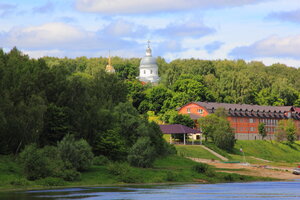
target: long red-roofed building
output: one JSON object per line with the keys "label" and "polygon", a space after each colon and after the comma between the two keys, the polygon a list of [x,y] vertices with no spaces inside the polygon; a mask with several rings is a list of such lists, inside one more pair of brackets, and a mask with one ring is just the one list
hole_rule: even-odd
{"label": "long red-roofed building", "polygon": [[210,114],[215,112],[219,108],[224,108],[228,113],[228,119],[231,125],[234,130],[236,139],[245,140],[252,140],[261,139],[261,136],[259,135],[258,128],[259,123],[264,123],[266,129],[267,135],[267,139],[274,139],[274,134],[278,125],[278,121],[292,118],[294,121],[297,129],[297,133],[300,133],[300,108],[296,108],[292,106],[264,106],[244,104],[230,104],[226,103],[206,102],[191,102],[178,109],[179,114],[188,114],[195,122],[197,125],[197,119],[204,117]]}

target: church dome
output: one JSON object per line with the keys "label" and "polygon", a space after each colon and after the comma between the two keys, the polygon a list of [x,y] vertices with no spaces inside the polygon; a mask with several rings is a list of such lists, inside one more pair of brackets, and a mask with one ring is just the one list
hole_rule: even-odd
{"label": "church dome", "polygon": [[147,56],[143,57],[140,63],[140,65],[148,66],[149,65],[156,65],[157,63],[155,58],[153,57],[152,57]]}
{"label": "church dome", "polygon": [[158,75],[158,64],[157,66],[156,58],[152,57],[152,51],[150,47],[150,41],[148,41],[148,47],[146,50],[146,54],[141,60],[139,68],[140,69],[139,80],[143,82],[150,82],[155,84],[159,82],[160,79]]}

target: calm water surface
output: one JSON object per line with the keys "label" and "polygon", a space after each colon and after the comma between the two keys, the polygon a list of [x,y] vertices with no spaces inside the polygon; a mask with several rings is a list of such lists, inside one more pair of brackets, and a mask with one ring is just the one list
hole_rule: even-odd
{"label": "calm water surface", "polygon": [[85,188],[74,188],[50,190],[29,191],[5,193],[0,193],[0,200],[65,200],[69,199],[92,200],[173,200],[188,200],[203,199],[207,200],[222,199],[233,199],[237,200],[241,199],[254,200],[259,200],[261,199],[266,200],[270,199],[272,200],[279,199],[277,200],[290,199],[300,199],[300,180],[290,182],[265,182],[243,183],[211,184],[198,184],[182,185],[141,187],[134,186],[122,187],[107,187]]}

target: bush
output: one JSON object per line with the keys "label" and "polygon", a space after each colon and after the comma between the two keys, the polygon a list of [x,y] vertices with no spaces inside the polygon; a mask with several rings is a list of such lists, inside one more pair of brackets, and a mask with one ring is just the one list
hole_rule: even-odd
{"label": "bush", "polygon": [[73,169],[65,169],[62,173],[61,179],[62,178],[64,179],[62,180],[69,181],[80,181],[81,179],[81,173]]}
{"label": "bush", "polygon": [[151,167],[155,159],[156,153],[155,149],[151,144],[150,138],[148,137],[142,137],[137,140],[137,141],[132,147],[129,152],[128,159],[129,163],[133,166],[146,168],[147,167]]}
{"label": "bush", "polygon": [[63,140],[58,143],[58,149],[62,159],[64,162],[68,162],[72,164],[72,167],[79,171],[83,171],[88,169],[92,164],[93,159],[93,155],[92,150],[89,144],[84,140],[83,139],[76,141],[73,135],[68,135],[63,138]]}
{"label": "bush", "polygon": [[47,177],[52,173],[48,171],[48,164],[47,159],[43,154],[42,150],[37,148],[36,144],[32,144],[25,147],[25,148],[20,154],[20,159],[24,172],[28,180],[34,180]]}
{"label": "bush", "polygon": [[177,174],[171,171],[168,171],[166,175],[166,181],[177,181],[178,179],[178,178]]}
{"label": "bush", "polygon": [[94,165],[96,165],[100,166],[105,165],[109,163],[109,159],[106,157],[102,155],[94,157],[93,162]]}
{"label": "bush", "polygon": [[126,183],[140,183],[142,182],[142,178],[137,174],[135,174],[133,169],[132,169],[128,163],[110,163],[107,168],[110,174],[116,176],[118,181]]}
{"label": "bush", "polygon": [[26,186],[30,185],[30,182],[27,180],[23,178],[20,178],[16,179],[10,182],[11,185],[16,186]]}
{"label": "bush", "polygon": [[107,168],[107,169],[111,175],[113,175],[117,176],[125,174],[129,172],[130,170],[130,165],[129,167],[128,163],[110,163]]}
{"label": "bush", "polygon": [[215,171],[211,168],[209,167],[207,171],[206,169],[205,175],[209,177],[214,177],[216,175]]}
{"label": "bush", "polygon": [[164,156],[177,154],[177,151],[174,145],[172,144],[170,144],[166,142],[164,144],[164,149],[165,151],[163,153]]}
{"label": "bush", "polygon": [[209,165],[208,165],[204,163],[200,163],[196,165],[194,165],[192,169],[198,173],[206,173],[209,169]]}
{"label": "bush", "polygon": [[224,180],[228,182],[233,182],[234,181],[234,177],[230,174],[228,174],[224,176]]}
{"label": "bush", "polygon": [[50,177],[46,177],[48,178],[41,179],[37,181],[38,186],[39,185],[46,186],[64,186],[65,184],[64,180],[60,178]]}

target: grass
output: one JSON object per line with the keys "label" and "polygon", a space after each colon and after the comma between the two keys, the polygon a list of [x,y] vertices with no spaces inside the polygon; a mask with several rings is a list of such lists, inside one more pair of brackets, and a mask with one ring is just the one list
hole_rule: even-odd
{"label": "grass", "polygon": [[[232,152],[227,152],[217,147],[211,143],[204,143],[204,145],[222,155],[227,158],[231,161],[238,161],[242,162],[247,161],[245,162],[256,164],[265,165],[280,166],[291,167],[295,167],[295,163],[300,162],[300,146],[299,141],[292,145],[285,143],[280,143],[275,141],[257,140],[238,140]],[[245,160],[243,154],[240,150],[242,148],[245,155]],[[271,162],[262,161],[258,158],[266,160]]]}
{"label": "grass", "polygon": [[177,151],[178,155],[186,157],[201,158],[205,159],[209,159],[220,160],[219,158],[212,154],[208,151],[202,148],[201,146],[197,145],[177,145],[175,146]]}
{"label": "grass", "polygon": [[[253,177],[234,174],[228,174],[220,172],[215,172],[214,168],[211,168],[210,173],[198,173],[192,169],[194,166],[200,164],[193,161],[177,155],[174,155],[157,159],[152,168],[138,168],[129,166],[127,163],[111,163],[104,166],[93,166],[87,171],[82,173],[81,181],[69,182],[56,178],[51,178],[51,177],[35,181],[28,181],[22,173],[21,169],[11,156],[0,156],[0,191],[6,190],[23,189],[46,188],[58,186],[65,187],[110,185],[134,183],[136,184],[165,183],[188,182],[200,182],[211,183],[224,182],[273,180],[275,179],[268,179],[257,177]],[[116,167],[122,171],[117,174],[113,174],[111,170],[111,166],[118,166]]]}
{"label": "grass", "polygon": [[246,141],[238,140],[235,146],[236,150],[242,148],[246,156],[252,156],[263,159],[278,162],[300,162],[300,146],[298,143],[292,144],[294,145],[289,145],[285,143],[281,143],[273,141],[265,141],[261,140],[253,141]]}

